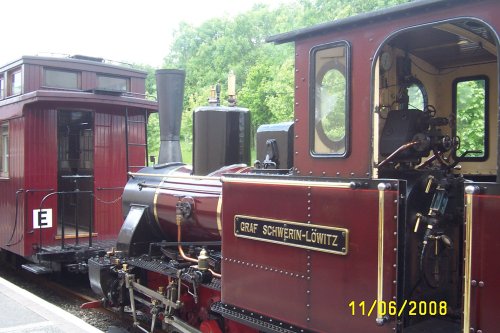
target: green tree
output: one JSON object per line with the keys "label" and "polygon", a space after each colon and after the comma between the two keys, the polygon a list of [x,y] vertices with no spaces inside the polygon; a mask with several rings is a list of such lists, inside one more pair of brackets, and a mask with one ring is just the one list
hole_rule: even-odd
{"label": "green tree", "polygon": [[462,81],[457,83],[456,102],[457,126],[457,134],[461,140],[461,144],[457,154],[459,156],[468,151],[467,157],[481,157],[485,155],[485,136],[486,128],[485,113],[486,107],[485,103],[486,99],[486,93],[485,80],[480,79],[476,80]]}
{"label": "green tree", "polygon": [[[297,2],[281,5],[273,9],[263,4],[256,5],[250,10],[233,18],[217,18],[209,20],[196,27],[186,23],[181,23],[174,35],[174,41],[164,61],[164,68],[181,68],[186,70],[186,83],[181,134],[183,146],[190,146],[192,139],[192,113],[196,107],[206,105],[211,86],[219,82],[224,88],[227,83],[227,74],[231,70],[237,75],[237,83],[238,105],[248,107],[252,113],[252,132],[261,124],[288,121],[293,119],[294,83],[294,54],[293,45],[272,45],[265,43],[266,37],[323,22],[346,17],[362,12],[409,1],[407,0],[298,0]],[[156,126],[156,119],[151,116],[150,133],[154,133],[151,127]],[[223,87],[221,99],[225,100],[227,96]]]}

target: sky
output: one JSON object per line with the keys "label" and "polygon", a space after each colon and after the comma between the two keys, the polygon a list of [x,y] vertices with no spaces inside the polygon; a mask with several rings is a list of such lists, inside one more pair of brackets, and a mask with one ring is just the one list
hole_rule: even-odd
{"label": "sky", "polygon": [[209,18],[235,16],[250,9],[257,3],[264,3],[273,6],[293,0],[124,0],[86,0],[82,1],[60,0],[2,0],[0,6],[2,17],[2,33],[0,51],[0,67],[25,55],[72,55],[79,54],[128,63],[145,64],[160,68],[172,42],[174,31],[182,21],[198,26]]}

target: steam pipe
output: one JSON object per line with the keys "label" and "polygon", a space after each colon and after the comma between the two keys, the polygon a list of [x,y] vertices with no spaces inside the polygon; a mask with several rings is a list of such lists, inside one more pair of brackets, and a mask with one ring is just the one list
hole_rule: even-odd
{"label": "steam pipe", "polygon": [[420,141],[414,141],[403,145],[397,149],[384,160],[380,163],[379,163],[377,167],[379,168],[383,166],[383,165],[387,163],[391,160],[400,152],[410,148],[418,144],[420,144]]}
{"label": "steam pipe", "polygon": [[[198,259],[192,258],[186,255],[183,250],[181,244],[181,224],[182,218],[180,213],[177,213],[176,215],[177,231],[178,251],[182,259],[183,259],[190,262],[197,263],[198,263]],[[217,278],[221,278],[222,276],[223,275],[217,273],[211,269],[209,269],[210,273],[215,277]]]}

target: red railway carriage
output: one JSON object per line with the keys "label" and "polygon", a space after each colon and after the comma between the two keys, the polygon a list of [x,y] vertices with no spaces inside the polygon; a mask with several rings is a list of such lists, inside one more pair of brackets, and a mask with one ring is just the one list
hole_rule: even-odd
{"label": "red railway carriage", "polygon": [[[271,37],[270,43],[295,43],[295,106],[293,123],[262,126],[257,132],[257,159],[253,167],[247,167],[247,109],[214,105],[194,111],[195,153],[192,170],[174,157],[133,174],[124,191],[125,222],[119,234],[117,252],[88,260],[92,288],[106,299],[107,305],[131,308],[135,326],[142,326],[136,313],[150,313],[148,326],[152,332],[157,325],[176,332],[269,332],[294,333],[379,332],[419,333],[497,332],[500,269],[495,260],[500,254],[500,244],[497,240],[499,205],[499,97],[500,3],[495,0],[423,0]],[[183,82],[171,76],[172,88]],[[182,100],[181,95],[170,95],[167,100]],[[211,154],[196,154],[202,149],[210,149]]]}
{"label": "red railway carriage", "polygon": [[127,179],[127,172],[137,170],[145,165],[147,152],[146,145],[146,121],[149,113],[157,110],[157,103],[145,99],[145,72],[105,63],[102,59],[76,56],[71,58],[24,57],[0,68],[0,117],[2,131],[1,144],[0,213],[0,244],[3,249],[38,262],[40,266],[26,266],[38,271],[52,262],[82,263],[88,254],[106,249],[114,243],[122,223],[121,194]]}

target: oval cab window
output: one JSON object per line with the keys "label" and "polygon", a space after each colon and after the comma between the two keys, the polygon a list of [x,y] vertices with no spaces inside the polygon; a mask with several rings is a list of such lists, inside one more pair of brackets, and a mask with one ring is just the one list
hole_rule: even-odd
{"label": "oval cab window", "polygon": [[312,99],[314,114],[312,142],[312,153],[316,155],[336,155],[345,156],[347,149],[348,102],[347,95],[348,86],[347,81],[347,45],[344,43],[327,46],[322,46],[313,51],[313,66],[312,70],[314,77],[314,81]]}

